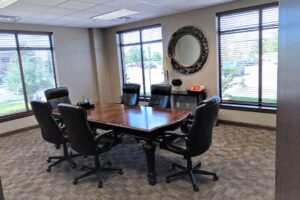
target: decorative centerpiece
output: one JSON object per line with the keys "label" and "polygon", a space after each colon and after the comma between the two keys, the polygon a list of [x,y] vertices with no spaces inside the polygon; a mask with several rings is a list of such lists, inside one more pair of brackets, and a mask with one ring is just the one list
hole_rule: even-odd
{"label": "decorative centerpiece", "polygon": [[175,86],[177,91],[179,90],[179,88],[182,84],[182,83],[181,79],[173,79],[172,81],[172,85]]}

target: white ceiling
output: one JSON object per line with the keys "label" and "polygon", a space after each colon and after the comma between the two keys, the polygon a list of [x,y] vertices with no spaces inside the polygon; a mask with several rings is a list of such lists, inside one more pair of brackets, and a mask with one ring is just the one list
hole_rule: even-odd
{"label": "white ceiling", "polygon": [[[151,18],[172,14],[194,9],[232,1],[234,0],[17,0],[19,1],[5,8],[0,9],[0,15],[9,15],[22,17],[18,23],[53,25],[79,27],[109,27],[117,25],[124,24]],[[124,8],[140,12],[137,14],[131,15],[129,20],[94,20],[90,17]]]}

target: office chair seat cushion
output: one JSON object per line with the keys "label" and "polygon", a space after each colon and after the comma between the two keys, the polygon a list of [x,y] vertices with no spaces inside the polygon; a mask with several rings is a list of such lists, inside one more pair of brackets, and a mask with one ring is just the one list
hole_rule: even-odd
{"label": "office chair seat cushion", "polygon": [[165,149],[178,154],[185,155],[187,152],[186,143],[186,139],[181,137],[182,138],[174,138],[173,136],[165,137],[163,143],[161,144],[161,148],[164,149]]}

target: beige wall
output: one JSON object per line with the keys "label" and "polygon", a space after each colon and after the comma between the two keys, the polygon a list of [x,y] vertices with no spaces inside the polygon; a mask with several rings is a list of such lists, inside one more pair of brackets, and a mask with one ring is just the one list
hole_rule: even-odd
{"label": "beige wall", "polygon": [[[56,71],[58,86],[65,86],[69,87],[71,100],[74,102],[81,100],[82,96],[87,96],[96,100],[98,99],[98,93],[97,74],[94,66],[90,41],[89,33],[88,29],[78,28],[59,27],[18,24],[0,23],[0,29],[9,30],[43,31],[53,32],[56,66]],[[0,134],[6,132],[37,124],[33,116],[8,122],[0,123]]]}
{"label": "beige wall", "polygon": [[[105,68],[110,74],[112,95],[111,102],[120,96],[120,82],[121,78],[118,61],[118,48],[116,44],[116,32],[122,30],[156,24],[161,24],[162,28],[164,61],[164,69],[169,71],[170,81],[174,78],[181,78],[183,82],[182,90],[189,84],[198,84],[205,85],[209,96],[218,94],[217,49],[216,22],[216,13],[218,12],[251,6],[264,3],[275,2],[272,0],[254,0],[252,1],[240,1],[191,11],[173,15],[153,19],[144,21],[115,27],[107,29],[100,36],[104,38],[106,50],[106,59]],[[174,32],[180,28],[189,25],[196,26],[204,33],[207,38],[209,46],[209,55],[206,63],[202,69],[198,72],[190,75],[185,75],[178,73],[173,70],[169,59],[166,59],[168,42],[173,32]],[[259,113],[223,110],[225,111],[221,111],[220,118],[224,120],[228,120],[244,122],[261,125],[265,125],[275,127],[276,122],[276,118],[274,114],[265,114]]]}

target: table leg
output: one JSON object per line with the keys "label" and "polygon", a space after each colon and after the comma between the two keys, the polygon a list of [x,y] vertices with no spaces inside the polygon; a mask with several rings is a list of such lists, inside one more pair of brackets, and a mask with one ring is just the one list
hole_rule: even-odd
{"label": "table leg", "polygon": [[147,141],[146,145],[145,143],[144,146],[144,150],[146,155],[148,168],[148,181],[150,185],[155,185],[157,180],[156,178],[155,165],[155,154],[156,146],[151,141]]}

